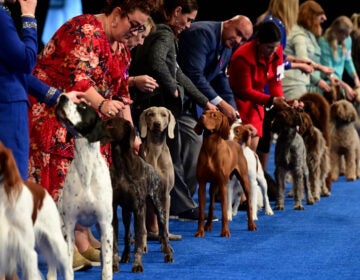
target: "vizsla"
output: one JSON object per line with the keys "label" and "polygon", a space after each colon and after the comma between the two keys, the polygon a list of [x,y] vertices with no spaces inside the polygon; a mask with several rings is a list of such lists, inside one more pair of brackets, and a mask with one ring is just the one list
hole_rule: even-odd
{"label": "vizsla", "polygon": [[[215,186],[219,190],[222,213],[222,224],[221,237],[230,237],[230,233],[228,225],[227,208],[227,183],[231,175],[235,174],[243,187],[248,203],[247,207],[248,229],[252,231],[257,229],[253,220],[249,181],[247,164],[240,144],[232,140],[228,140],[230,131],[229,121],[225,115],[219,111],[213,110],[206,110],[201,116],[194,129],[197,134],[203,133],[203,143],[199,155],[196,174],[199,185],[198,194],[200,212],[197,231],[195,237],[204,237],[204,230],[209,231],[212,229],[212,220],[214,212],[215,192]],[[210,182],[210,199],[209,212],[207,222],[204,229],[204,213],[206,198],[206,183]]]}

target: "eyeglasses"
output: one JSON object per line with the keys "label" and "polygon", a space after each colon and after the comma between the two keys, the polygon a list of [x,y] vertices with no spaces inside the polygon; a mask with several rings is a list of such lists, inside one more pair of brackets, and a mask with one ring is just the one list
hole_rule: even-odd
{"label": "eyeglasses", "polygon": [[146,29],[145,25],[140,25],[142,24],[135,23],[130,19],[128,14],[127,13],[127,17],[131,27],[130,26],[129,32],[133,33],[136,32],[141,33],[145,31]]}

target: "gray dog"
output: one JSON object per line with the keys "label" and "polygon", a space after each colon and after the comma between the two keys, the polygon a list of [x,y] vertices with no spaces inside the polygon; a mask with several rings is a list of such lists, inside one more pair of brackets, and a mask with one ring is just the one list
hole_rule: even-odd
{"label": "gray dog", "polygon": [[307,204],[314,204],[314,202],[309,185],[309,173],[306,161],[306,148],[303,139],[297,131],[297,128],[301,123],[299,112],[291,108],[290,108],[279,111],[276,115],[272,123],[272,131],[278,135],[275,151],[275,178],[277,183],[278,191],[275,207],[274,210],[284,210],[284,199],[286,175],[289,171],[293,179],[294,203],[294,210],[303,210],[304,206],[302,205],[303,193],[305,189],[306,194]]}

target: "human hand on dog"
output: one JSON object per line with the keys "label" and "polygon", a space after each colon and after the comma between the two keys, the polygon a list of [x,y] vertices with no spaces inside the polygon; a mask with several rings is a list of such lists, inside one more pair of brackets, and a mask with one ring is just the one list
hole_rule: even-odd
{"label": "human hand on dog", "polygon": [[218,107],[217,106],[212,104],[213,103],[207,102],[204,108],[204,110],[218,110]]}
{"label": "human hand on dog", "polygon": [[220,111],[225,115],[227,116],[231,124],[233,122],[237,119],[237,111],[229,104],[226,101],[222,100],[217,106]]}
{"label": "human hand on dog", "polygon": [[75,103],[78,103],[83,102],[88,103],[85,98],[86,95],[85,92],[75,91],[69,91],[71,92],[63,93],[67,95],[69,99]]}
{"label": "human hand on dog", "polygon": [[276,108],[280,110],[290,107],[290,106],[287,102],[285,98],[286,97],[274,97],[273,100],[273,104],[275,107]]}
{"label": "human hand on dog", "polygon": [[258,136],[257,135],[257,129],[251,124],[245,124],[247,125],[243,125],[245,126],[250,130],[251,136],[252,137]]}

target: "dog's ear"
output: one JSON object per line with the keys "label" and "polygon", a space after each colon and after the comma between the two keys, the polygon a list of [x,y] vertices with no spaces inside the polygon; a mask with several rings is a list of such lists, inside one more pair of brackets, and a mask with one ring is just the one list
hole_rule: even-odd
{"label": "dog's ear", "polygon": [[144,110],[141,114],[139,118],[139,123],[140,137],[142,138],[146,138],[147,134],[147,129],[146,118],[146,114],[147,110]]}
{"label": "dog's ear", "polygon": [[219,132],[221,137],[226,140],[229,138],[230,132],[230,126],[228,118],[224,114],[220,112],[222,120],[219,128]]}
{"label": "dog's ear", "polygon": [[[9,195],[10,193],[10,189],[16,187],[20,186],[20,185],[22,181],[19,170],[15,161],[12,151],[6,147],[1,142],[0,149],[0,159],[1,171],[1,175],[3,175],[5,192]],[[16,200],[17,196],[16,197],[12,197],[8,196],[11,201],[12,199]]]}
{"label": "dog's ear", "polygon": [[89,142],[95,142],[99,141],[105,137],[106,137],[106,134],[104,128],[103,129],[102,119],[99,117],[96,122],[94,127],[93,128],[88,134],[84,135],[85,139],[86,137]]}
{"label": "dog's ear", "polygon": [[167,109],[169,115],[168,132],[168,137],[171,139],[175,138],[174,137],[174,131],[176,123],[175,119],[171,111]]}
{"label": "dog's ear", "polygon": [[193,128],[196,134],[200,135],[202,134],[204,129],[203,125],[199,122],[197,122],[194,128]]}
{"label": "dog's ear", "polygon": [[249,125],[244,125],[245,130],[244,128],[242,135],[243,133],[243,141],[245,144],[245,145],[249,147],[251,144],[251,130]]}

